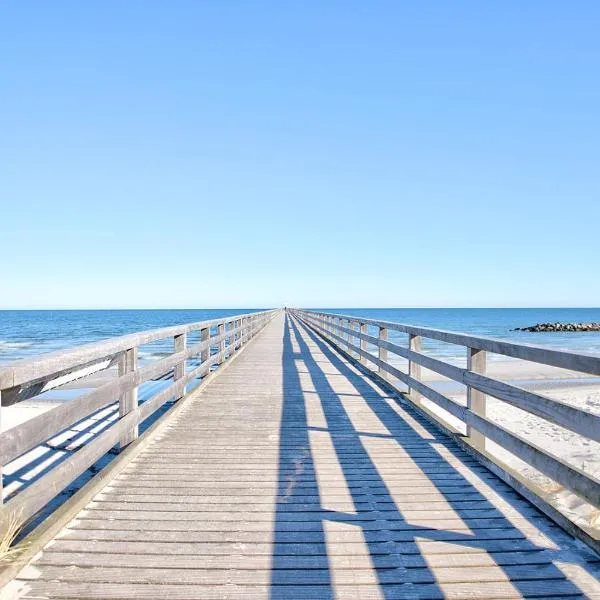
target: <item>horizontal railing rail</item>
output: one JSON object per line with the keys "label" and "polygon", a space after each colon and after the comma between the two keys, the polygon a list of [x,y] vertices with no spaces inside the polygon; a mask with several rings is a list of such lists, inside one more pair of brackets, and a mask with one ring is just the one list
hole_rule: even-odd
{"label": "horizontal railing rail", "polygon": [[[389,382],[393,377],[408,386],[407,397],[448,430],[454,429],[438,415],[425,408],[421,399],[427,399],[464,423],[466,427],[466,442],[480,452],[485,452],[485,440],[489,439],[564,487],[570,490],[596,507],[600,507],[600,480],[549,451],[511,431],[486,416],[486,397],[490,396],[551,422],[593,441],[600,442],[600,415],[592,413],[548,397],[493,378],[486,374],[486,354],[489,352],[597,376],[600,372],[600,357],[563,351],[506,341],[353,316],[293,309],[292,314],[341,349],[367,367],[374,364],[378,374]],[[421,352],[422,337],[463,346],[466,350],[467,368],[462,368]],[[423,381],[420,368],[425,368],[465,386],[467,397],[466,406],[446,396]],[[388,341],[389,329],[408,334],[407,347]],[[408,373],[389,363],[388,352],[408,361]],[[378,328],[378,336],[369,335],[368,326]],[[377,355],[369,353],[367,343],[377,347]]]}
{"label": "horizontal railing rail", "polygon": [[[178,400],[186,394],[186,387],[232,356],[267,324],[278,311],[270,310],[136,333],[15,362],[0,369],[0,399],[2,408],[78,380],[85,381],[85,377],[116,366],[118,372],[106,382],[89,392],[67,401],[0,433],[0,469],[19,459],[26,459],[28,453],[111,406],[118,407],[118,415],[97,434],[33,482],[6,499],[0,485],[0,515],[4,525],[15,521],[26,522],[56,496],[117,445],[122,449],[138,437],[138,426],[171,400]],[[144,365],[138,363],[138,347],[170,337],[173,341],[173,353]],[[142,402],[138,402],[138,389],[142,384],[168,376],[170,384]],[[199,331],[200,341],[188,347],[188,334]],[[195,359],[192,366],[186,362]]]}

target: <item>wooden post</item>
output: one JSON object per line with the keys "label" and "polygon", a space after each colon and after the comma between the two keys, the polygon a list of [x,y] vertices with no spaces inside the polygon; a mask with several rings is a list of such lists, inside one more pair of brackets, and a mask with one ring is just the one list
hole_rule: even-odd
{"label": "wooden post", "polygon": [[[118,362],[118,375],[122,376],[137,369],[137,347],[125,350],[121,355]],[[137,409],[138,401],[138,389],[135,387],[120,396],[119,401],[119,418],[123,417],[132,411]],[[139,429],[137,423],[133,428],[125,433],[120,440],[120,449],[124,448],[138,437],[138,433]]]}
{"label": "wooden post", "polygon": [[[350,352],[351,356],[356,356],[357,354],[356,350],[352,347],[357,343],[357,338],[352,334],[351,333],[349,340],[349,341],[351,345]],[[358,328],[358,324],[353,321],[349,321],[349,328],[353,331]],[[356,324],[356,328],[355,325]]]}
{"label": "wooden post", "polygon": [[[360,347],[361,351],[366,352],[367,350],[367,341],[361,338],[360,341]],[[368,331],[367,323],[360,323],[360,332],[366,335]],[[368,360],[361,352],[360,357],[360,362],[363,364],[367,364]]]}
{"label": "wooden post", "polygon": [[235,330],[236,324],[235,326],[236,321],[234,320],[235,321],[231,321],[229,325],[230,335],[229,342],[230,340],[230,350],[229,354],[231,355],[235,350]]}
{"label": "wooden post", "polygon": [[[388,350],[380,345],[379,344],[378,351],[378,358],[382,361],[387,363],[388,359]],[[388,329],[383,327],[379,327],[379,331],[378,338],[380,342],[386,342],[388,339]],[[381,368],[381,366],[378,367],[378,372],[381,377],[388,380],[389,373]]]}
{"label": "wooden post", "polygon": [[[0,507],[2,506],[3,502],[3,466],[0,462]],[[2,431],[2,410],[3,412],[2,405],[2,392],[0,389],[0,431]]]}
{"label": "wooden post", "polygon": [[[467,408],[477,415],[485,417],[486,413],[486,395],[482,392],[467,385]],[[467,369],[473,372],[481,374],[485,374],[487,361],[486,356],[486,351],[473,348],[467,348]],[[475,447],[482,450],[485,450],[485,436],[480,432],[471,426],[467,424],[467,435]]]}
{"label": "wooden post", "polygon": [[[343,333],[342,336],[344,337],[345,341],[346,351],[350,353],[350,334],[349,332],[347,333]],[[346,328],[349,329],[351,328],[349,320],[346,320]],[[342,326],[343,324],[343,319],[341,322]]]}
{"label": "wooden post", "polygon": [[[201,342],[204,342],[210,339],[210,328],[201,328]],[[210,355],[210,343],[207,348],[201,351],[201,355],[200,358],[202,363],[209,359]]]}
{"label": "wooden post", "polygon": [[[411,334],[409,334],[408,348],[413,351],[417,352],[421,352],[421,337]],[[420,381],[421,377],[421,366],[417,363],[409,360],[409,376]],[[422,397],[421,394],[409,387],[408,390],[408,395],[415,403],[419,403]]]}
{"label": "wooden post", "polygon": [[[218,361],[220,365],[224,360],[225,342],[225,338],[223,337],[223,339],[219,342],[218,347],[220,357],[219,361]],[[218,326],[218,330],[217,335],[219,336],[223,336],[225,330],[225,328],[224,323],[220,323]]]}
{"label": "wooden post", "polygon": [[[178,335],[174,336],[174,352],[176,353],[184,351],[187,347],[187,337],[185,333]],[[185,374],[185,360],[174,366],[174,381],[181,379]],[[175,398],[176,401],[182,398],[186,392],[185,387],[182,391],[182,393]]]}

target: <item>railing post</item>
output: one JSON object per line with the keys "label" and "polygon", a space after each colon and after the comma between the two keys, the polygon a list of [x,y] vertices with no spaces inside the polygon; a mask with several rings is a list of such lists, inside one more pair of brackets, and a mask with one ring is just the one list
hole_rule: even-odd
{"label": "railing post", "polygon": [[220,356],[218,363],[220,364],[224,361],[225,347],[225,340],[224,336],[225,328],[224,323],[220,323],[218,326],[217,336],[222,337],[218,344],[219,357]]}
{"label": "railing post", "polygon": [[[380,344],[378,347],[378,357],[380,361],[387,363],[388,359],[388,352],[387,348],[382,347],[381,342],[387,342],[388,338],[388,329],[384,327],[379,327],[378,337]],[[378,372],[381,377],[388,380],[389,373],[383,369],[380,365],[378,368]]]}
{"label": "railing post", "polygon": [[[486,394],[467,385],[467,406],[470,411],[477,415],[485,417],[486,413]],[[467,369],[475,373],[481,374],[485,374],[486,370],[487,356],[486,351],[473,348],[467,348]],[[485,450],[485,436],[480,432],[467,423],[467,435],[475,447],[481,450]]]}
{"label": "railing post", "polygon": [[[408,346],[409,350],[416,352],[421,352],[421,337],[413,334],[409,334]],[[421,377],[421,366],[417,363],[409,360],[408,366],[409,376],[416,380],[420,381]],[[408,395],[415,403],[419,403],[422,397],[420,393],[408,386]]]}
{"label": "railing post", "polygon": [[[121,355],[118,362],[118,373],[119,377],[136,370],[137,368],[137,347],[125,350]],[[138,391],[137,386],[122,394],[119,399],[119,418],[123,417],[137,408],[138,400]],[[138,437],[138,423],[131,429],[124,433],[120,440],[120,449],[124,448]]]}
{"label": "railing post", "polygon": [[[350,355],[354,357],[358,355],[356,351],[353,347],[357,340],[353,332],[349,337],[349,341],[351,345],[351,348],[349,349]],[[356,328],[355,326],[355,322],[349,320],[349,329],[354,332],[354,330],[358,328],[358,323],[356,323]]]}
{"label": "railing post", "polygon": [[[187,337],[185,333],[178,335],[174,336],[174,352],[176,353],[184,351],[187,347]],[[174,381],[181,379],[185,374],[185,360],[174,366]],[[180,399],[184,396],[186,392],[185,388],[180,392],[182,393],[175,398],[176,401]]]}
{"label": "railing post", "polygon": [[[367,341],[361,338],[360,341],[360,348],[362,352],[367,352]],[[360,323],[360,333],[367,335],[368,330],[367,323]],[[366,365],[368,361],[367,357],[360,353],[360,362]]]}
{"label": "railing post", "polygon": [[[210,355],[210,344],[208,344],[206,349],[201,351],[200,359],[202,363],[209,359]],[[210,328],[201,328],[201,342],[204,342],[210,339]]]}
{"label": "railing post", "polygon": [[[3,504],[3,467],[4,465],[0,463],[0,508]],[[2,414],[3,410],[2,405],[2,392],[0,389],[0,431],[2,431]]]}
{"label": "railing post", "polygon": [[235,335],[236,321],[234,320],[229,323],[229,329],[230,333],[229,340],[230,352],[230,356],[235,350]]}

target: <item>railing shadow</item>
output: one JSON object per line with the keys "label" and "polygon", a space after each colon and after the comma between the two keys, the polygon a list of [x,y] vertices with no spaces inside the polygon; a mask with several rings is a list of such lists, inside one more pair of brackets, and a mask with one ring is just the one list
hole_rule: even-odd
{"label": "railing shadow", "polygon": [[[289,583],[300,583],[319,598],[335,597],[335,590],[326,533],[326,522],[344,523],[360,528],[381,597],[396,598],[415,583],[427,596],[444,597],[443,589],[422,550],[423,542],[446,542],[472,550],[484,551],[520,595],[528,597],[548,597],[548,584],[563,594],[583,594],[576,585],[565,579],[565,574],[552,563],[553,547],[559,547],[565,536],[535,509],[458,447],[453,440],[438,431],[412,409],[402,406],[405,417],[386,402],[384,393],[352,368],[311,329],[286,315],[283,343],[283,405],[280,430],[279,485],[275,519],[271,577],[271,599],[290,598]],[[390,474],[379,470],[363,440],[374,437],[392,439],[425,477],[427,482],[464,525],[463,529],[419,525],[404,515],[390,487]],[[328,434],[353,506],[352,512],[325,510],[321,497],[326,491],[319,487],[317,467],[310,440],[312,430]],[[340,375],[344,377],[390,434],[357,431],[344,404],[308,345],[309,340]],[[493,484],[493,488],[518,516],[537,527],[543,523],[539,543],[535,543],[482,494],[474,484],[452,465],[447,456],[457,457],[483,482]],[[326,427],[314,427],[309,424],[301,374],[308,376],[325,418]],[[427,436],[416,436],[414,421],[427,432]]]}

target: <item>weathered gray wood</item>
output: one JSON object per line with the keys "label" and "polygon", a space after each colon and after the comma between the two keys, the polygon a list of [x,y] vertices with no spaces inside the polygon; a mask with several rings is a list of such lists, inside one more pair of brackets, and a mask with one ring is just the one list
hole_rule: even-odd
{"label": "weathered gray wood", "polygon": [[[367,364],[368,360],[367,361],[368,356],[367,349],[367,343],[365,339],[361,337],[360,343],[360,347],[362,351],[360,358],[361,364]],[[359,323],[361,334],[367,334],[367,325],[363,323]]]}
{"label": "weathered gray wood", "polygon": [[[183,333],[174,337],[174,353],[178,354],[184,352],[187,347],[187,334]],[[174,381],[177,381],[183,377],[185,373],[185,360],[183,360],[174,366],[173,373],[173,377]],[[178,400],[184,396],[186,392],[185,388],[184,388],[180,397],[175,399]]]}
{"label": "weathered gray wood", "polygon": [[[120,396],[119,403],[119,417],[121,418],[133,411],[137,408],[138,398],[138,392],[137,387],[133,387]],[[137,348],[132,348],[123,352],[119,360],[119,368],[118,373],[120,377],[137,370]],[[120,441],[121,450],[138,437],[138,427],[136,423],[130,430],[125,432]]]}
{"label": "weathered gray wood", "polygon": [[[421,353],[421,337],[413,334],[409,334],[408,343],[409,350],[415,353]],[[410,378],[419,381],[421,378],[421,367],[419,363],[411,360],[409,360],[408,367]],[[408,391],[408,395],[415,403],[419,403],[420,399],[420,393],[409,386]]]}
{"label": "weathered gray wood", "polygon": [[[4,501],[3,477],[3,464],[0,460],[0,511]],[[0,389],[0,432],[2,428],[2,397],[3,393]]]}
{"label": "weathered gray wood", "polygon": [[[383,345],[388,339],[388,329],[384,327],[379,327],[378,342],[378,357],[381,362],[388,362],[388,353],[387,348]],[[387,372],[380,367],[378,367],[378,372],[383,378],[387,378],[388,376]]]}
{"label": "weathered gray wood", "polygon": [[205,343],[206,345],[205,349],[201,353],[201,363],[209,359],[210,353],[210,346],[209,342],[210,336],[210,328],[202,328],[201,331],[201,341]]}
{"label": "weathered gray wood", "polygon": [[[225,351],[226,347],[226,341],[224,336],[225,332],[225,327],[223,323],[218,325],[217,336],[220,340],[218,344],[219,353],[220,357],[220,363],[224,360]],[[253,326],[253,333],[254,331],[254,325]],[[254,324],[254,319],[252,323]]]}
{"label": "weathered gray wood", "polygon": [[[595,375],[600,375],[600,357],[593,355],[556,350],[545,347],[522,343],[515,343],[488,337],[474,336],[451,331],[419,327],[387,321],[361,318],[361,321],[369,325],[380,326],[396,331],[437,340],[462,346],[485,350],[489,352],[580,372]],[[312,316],[320,314],[312,311],[302,311],[303,316],[308,315]],[[355,321],[356,317],[344,315],[337,315]]]}
{"label": "weathered gray wood", "polygon": [[[476,598],[481,599],[490,598],[499,599],[542,598],[549,600],[561,597],[580,599],[586,598],[585,594],[574,594],[571,582],[563,579],[553,581],[551,588],[552,596],[548,595],[548,583],[544,581],[521,581],[517,587],[507,582],[502,584],[497,581],[481,581],[477,583],[444,583],[443,587],[438,583],[416,585],[412,583],[384,584],[377,590],[366,590],[363,582],[335,586],[335,594],[330,583],[319,585],[296,585],[290,582],[294,600],[354,600],[358,599],[373,600],[383,597],[393,599],[411,598],[417,600],[441,600],[449,598],[461,599]],[[261,588],[256,585],[228,585],[225,597],[222,586],[187,584],[63,582],[40,580],[35,582],[29,582],[28,588],[34,590],[34,594],[24,598],[49,598],[97,600],[123,600],[123,598],[151,600],[166,598],[173,600],[200,600],[206,598],[226,598],[230,600],[267,600],[272,597],[266,584]]]}
{"label": "weathered gray wood", "polygon": [[[470,411],[482,417],[486,417],[486,395],[471,386],[467,386],[467,406]],[[472,372],[485,375],[486,370],[486,351],[473,348],[467,348],[467,369]],[[485,436],[471,425],[467,423],[467,434],[474,446],[479,449],[485,449]]]}

